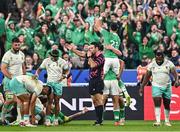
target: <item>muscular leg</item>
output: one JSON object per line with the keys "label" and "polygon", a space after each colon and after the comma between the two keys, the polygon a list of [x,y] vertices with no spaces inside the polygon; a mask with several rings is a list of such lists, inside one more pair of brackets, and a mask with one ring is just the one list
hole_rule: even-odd
{"label": "muscular leg", "polygon": [[[119,95],[114,95],[112,96],[113,104],[113,108],[114,118],[115,122],[119,122],[119,113],[120,115],[119,108]],[[117,123],[117,125],[118,125],[118,124]]]}
{"label": "muscular leg", "polygon": [[169,118],[170,108],[170,104],[171,100],[166,98],[163,98],[164,110],[165,118],[165,122],[169,122]]}
{"label": "muscular leg", "polygon": [[59,102],[60,98],[60,96],[54,94],[55,110],[55,119],[53,123],[54,125],[58,125],[58,117],[60,110]]}
{"label": "muscular leg", "polygon": [[47,126],[51,125],[50,119],[51,109],[53,103],[54,95],[52,92],[48,97],[46,108],[46,112],[45,123],[46,127]]}
{"label": "muscular leg", "polygon": [[23,109],[24,117],[24,121],[28,123],[29,123],[29,107],[30,95],[28,94],[24,94],[19,96],[18,97],[18,98],[22,103],[23,108],[22,106]]}
{"label": "muscular leg", "polygon": [[97,123],[100,124],[102,123],[103,111],[103,95],[98,93],[99,94],[94,94],[96,95],[92,96],[92,98],[95,108],[97,120]]}
{"label": "muscular leg", "polygon": [[5,122],[5,114],[6,114],[8,110],[8,106],[11,104],[17,103],[15,101],[15,95],[12,95],[12,98],[6,98],[6,99],[2,108],[1,118],[2,122]]}
{"label": "muscular leg", "polygon": [[119,99],[120,113],[120,125],[124,125],[125,119],[125,104],[123,96],[120,96]]}
{"label": "muscular leg", "polygon": [[103,95],[103,99],[104,109],[105,109],[108,98],[108,95]]}
{"label": "muscular leg", "polygon": [[153,97],[154,104],[155,108],[155,112],[156,122],[160,123],[161,111],[160,112],[161,100],[163,98],[159,97]]}

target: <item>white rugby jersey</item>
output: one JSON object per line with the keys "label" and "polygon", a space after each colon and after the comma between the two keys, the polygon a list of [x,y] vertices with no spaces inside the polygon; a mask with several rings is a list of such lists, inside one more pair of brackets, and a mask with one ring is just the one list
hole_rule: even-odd
{"label": "white rugby jersey", "polygon": [[24,84],[25,87],[29,93],[34,93],[35,92],[37,96],[42,92],[43,86],[43,82],[42,82],[39,80],[33,79],[32,76],[26,75],[19,75],[21,76],[17,76],[16,78],[20,83]]}
{"label": "white rugby jersey", "polygon": [[36,100],[35,107],[37,107],[41,109],[42,111],[44,108],[44,107],[42,103],[38,97]]}
{"label": "white rugby jersey", "polygon": [[41,69],[46,69],[47,71],[48,79],[47,77],[47,82],[57,82],[62,78],[63,70],[68,70],[69,67],[67,63],[64,59],[61,58],[57,59],[59,60],[55,62],[50,59],[52,58],[48,58],[44,59],[44,60],[40,66]]}
{"label": "white rugby jersey", "polygon": [[7,69],[10,74],[12,74],[12,76],[16,76],[24,74],[23,73],[22,66],[25,61],[25,56],[23,52],[21,51],[17,52],[19,53],[14,53],[10,50],[8,50],[4,55],[2,59],[2,63],[4,63],[8,65],[8,69]]}
{"label": "white rugby jersey", "polygon": [[171,83],[170,74],[171,69],[175,67],[175,65],[170,61],[166,59],[164,59],[164,63],[163,64],[159,66],[156,62],[154,58],[151,63],[148,65],[147,70],[152,72],[152,85],[157,86],[163,87],[167,87],[167,85]]}

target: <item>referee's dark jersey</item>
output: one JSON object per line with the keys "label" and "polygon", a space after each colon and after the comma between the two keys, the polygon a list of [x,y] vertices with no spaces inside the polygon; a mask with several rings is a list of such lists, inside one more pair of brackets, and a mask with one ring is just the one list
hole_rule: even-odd
{"label": "referee's dark jersey", "polygon": [[102,79],[103,74],[103,70],[105,59],[102,53],[96,55],[92,58],[93,60],[97,65],[96,67],[92,68],[90,68],[89,75],[90,80],[89,83],[89,93],[92,95],[99,93],[102,94],[103,92],[104,87],[104,83]]}

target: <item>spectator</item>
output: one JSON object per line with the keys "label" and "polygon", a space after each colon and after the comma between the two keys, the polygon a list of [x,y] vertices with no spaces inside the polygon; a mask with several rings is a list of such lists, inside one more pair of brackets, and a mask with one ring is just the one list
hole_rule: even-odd
{"label": "spectator", "polygon": [[37,67],[38,69],[41,63],[42,63],[42,59],[41,59],[39,54],[35,52],[34,53],[32,57],[33,61],[32,63],[33,67],[32,70],[37,70]]}
{"label": "spectator", "polygon": [[[5,46],[4,46],[7,51],[11,46],[12,39],[20,34],[20,38],[28,48],[28,54],[31,53],[38,52],[41,58],[44,59],[44,55],[49,51],[54,43],[58,43],[58,49],[63,52],[67,52],[73,59],[75,56],[65,48],[64,44],[69,44],[74,43],[81,50],[83,50],[84,45],[93,42],[103,42],[106,38],[102,37],[94,26],[95,19],[100,19],[103,28],[109,31],[111,23],[117,22],[118,28],[117,34],[120,38],[121,42],[127,41],[127,44],[121,46],[124,55],[123,58],[125,58],[126,68],[137,68],[140,56],[140,60],[144,54],[152,59],[153,54],[152,51],[158,48],[163,49],[165,54],[171,59],[171,52],[174,48],[179,50],[180,43],[179,41],[180,19],[179,0],[174,0],[173,2],[162,0],[135,0],[131,1],[127,0],[105,0],[107,1],[99,0],[79,0],[81,1],[73,0],[41,0],[37,1],[33,0],[34,1],[25,1],[20,5],[11,11],[4,22],[5,32],[3,30],[3,18],[2,21],[2,26],[1,31],[6,36],[1,38],[5,38]],[[145,46],[141,45],[145,36],[147,36],[150,42]],[[142,48],[150,49],[151,55],[146,53],[147,50]],[[20,9],[18,13],[12,11]],[[84,60],[80,60],[76,62],[83,62]],[[14,4],[13,8],[18,5]],[[1,19],[4,15],[0,15]],[[61,44],[61,39],[64,41]],[[3,46],[2,49],[2,56],[3,54]],[[73,66],[75,69],[77,66]]]}
{"label": "spectator", "polygon": [[25,63],[26,69],[27,72],[32,70],[33,68],[33,57],[32,59],[31,55],[26,55],[25,59]]}
{"label": "spectator", "polygon": [[179,67],[180,66],[179,63],[180,56],[179,55],[178,49],[174,49],[171,51],[171,55],[172,57],[170,59],[176,67]]}

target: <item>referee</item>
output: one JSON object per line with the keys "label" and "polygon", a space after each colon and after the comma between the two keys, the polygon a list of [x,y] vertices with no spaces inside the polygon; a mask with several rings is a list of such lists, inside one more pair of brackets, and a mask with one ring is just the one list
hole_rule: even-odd
{"label": "referee", "polygon": [[104,82],[102,78],[103,78],[103,68],[105,60],[103,54],[102,55],[103,47],[100,43],[97,43],[93,42],[89,47],[89,49],[87,53],[78,50],[72,45],[67,45],[67,48],[71,50],[76,54],[81,57],[84,57],[88,59],[88,63],[90,68],[89,73],[89,79],[90,77],[89,86],[89,92],[93,101],[94,107],[95,105],[96,118],[97,118],[95,123],[92,125],[102,125],[102,121],[103,111],[103,96]]}

